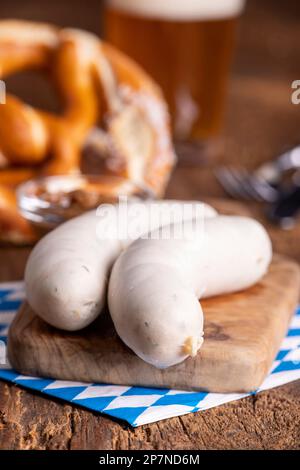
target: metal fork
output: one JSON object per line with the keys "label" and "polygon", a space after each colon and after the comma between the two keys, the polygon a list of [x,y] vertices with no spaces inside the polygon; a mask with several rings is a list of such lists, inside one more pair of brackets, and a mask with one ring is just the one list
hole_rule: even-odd
{"label": "metal fork", "polygon": [[260,178],[244,169],[239,169],[228,167],[223,167],[216,170],[215,174],[218,180],[229,195],[235,199],[252,200],[263,202],[275,202],[278,197],[278,191],[275,186]]}
{"label": "metal fork", "polygon": [[285,172],[292,170],[300,170],[300,146],[298,146],[281,155],[273,161],[265,163],[252,173],[243,168],[239,169],[230,167],[222,167],[216,170],[215,174],[218,180],[228,194],[235,199],[254,200],[264,202],[273,203],[277,201],[281,194],[280,187],[280,183]]}

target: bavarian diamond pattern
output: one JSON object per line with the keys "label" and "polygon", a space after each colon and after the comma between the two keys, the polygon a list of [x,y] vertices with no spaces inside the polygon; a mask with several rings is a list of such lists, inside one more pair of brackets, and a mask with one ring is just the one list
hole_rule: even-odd
{"label": "bavarian diamond pattern", "polygon": [[[0,284],[0,378],[53,397],[59,398],[64,400],[107,415],[124,420],[133,426],[137,426],[171,417],[204,410],[245,397],[249,394],[222,394],[199,392],[190,392],[178,390],[162,389],[87,383],[58,380],[24,376],[11,369],[6,359],[6,340],[8,329],[16,311],[24,297],[23,282]],[[300,308],[298,308],[291,322],[290,328],[274,361],[269,375],[256,393],[296,380],[300,378]]]}

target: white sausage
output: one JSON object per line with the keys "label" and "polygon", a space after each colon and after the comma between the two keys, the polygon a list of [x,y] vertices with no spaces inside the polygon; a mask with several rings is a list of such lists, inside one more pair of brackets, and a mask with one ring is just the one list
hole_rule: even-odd
{"label": "white sausage", "polygon": [[[175,201],[143,202],[130,202],[131,213],[131,220],[128,220],[127,206],[106,205],[100,206],[100,210],[87,213],[65,223],[45,236],[34,248],[29,258],[25,272],[26,298],[36,314],[52,325],[65,330],[77,330],[83,328],[89,324],[98,316],[102,309],[105,301],[107,282],[112,264],[123,249],[129,245],[134,239],[163,224],[170,223],[170,219],[175,222],[192,216],[182,212],[183,206],[192,208],[207,216],[213,216],[217,213],[213,208],[198,202]],[[126,228],[135,229],[132,235],[127,234]],[[125,210],[115,210],[121,207]]]}
{"label": "white sausage", "polygon": [[204,220],[204,227],[194,227],[192,222],[185,223],[185,239],[158,240],[148,239],[138,239],[117,259],[110,277],[108,298],[110,313],[118,335],[137,355],[147,362],[159,368],[165,368],[181,362],[187,357],[195,355],[203,342],[203,313],[198,299],[241,290],[255,284],[266,272],[272,256],[271,242],[264,228],[255,219],[233,216],[219,216]]}

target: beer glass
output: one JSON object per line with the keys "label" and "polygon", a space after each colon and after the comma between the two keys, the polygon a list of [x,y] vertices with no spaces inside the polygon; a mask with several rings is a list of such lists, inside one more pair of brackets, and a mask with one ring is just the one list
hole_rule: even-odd
{"label": "beer glass", "polygon": [[107,0],[105,11],[105,35],[110,42],[139,62],[153,77],[160,84],[171,111],[174,137],[177,141],[193,143],[193,149],[197,148],[196,154],[204,156],[221,132],[227,84],[233,48],[236,25],[244,6],[245,0]]}

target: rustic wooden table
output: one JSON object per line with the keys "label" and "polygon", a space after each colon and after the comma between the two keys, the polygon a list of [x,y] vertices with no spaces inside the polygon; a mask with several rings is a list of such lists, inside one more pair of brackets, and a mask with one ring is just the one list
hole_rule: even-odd
{"label": "rustic wooden table", "polygon": [[[25,390],[0,381],[0,449],[263,449],[300,449],[300,381],[282,387],[210,410],[167,420],[135,429],[102,416]],[[292,80],[300,79],[299,57],[300,53],[299,26],[300,7],[297,1],[251,0],[241,24],[237,57],[231,82],[225,133],[225,150],[220,160],[224,163],[243,164],[251,168],[297,142],[300,137],[300,106],[293,105],[290,100]],[[17,16],[22,18],[45,19],[63,24],[77,25],[96,30],[99,25],[94,13],[99,1],[89,0],[83,16],[80,0],[72,1],[72,13],[69,2],[47,2],[41,1],[1,0],[0,17]],[[215,161],[208,166],[200,168],[177,168],[170,184],[167,196],[186,199],[191,198],[217,198],[226,196],[213,176],[213,168],[221,161]],[[249,205],[247,209],[268,226],[276,251],[292,256],[300,262],[300,222],[292,231],[284,232],[266,223],[261,206]],[[24,266],[30,249],[0,248],[0,281],[22,279]],[[216,204],[220,208],[224,202],[217,200]]]}

